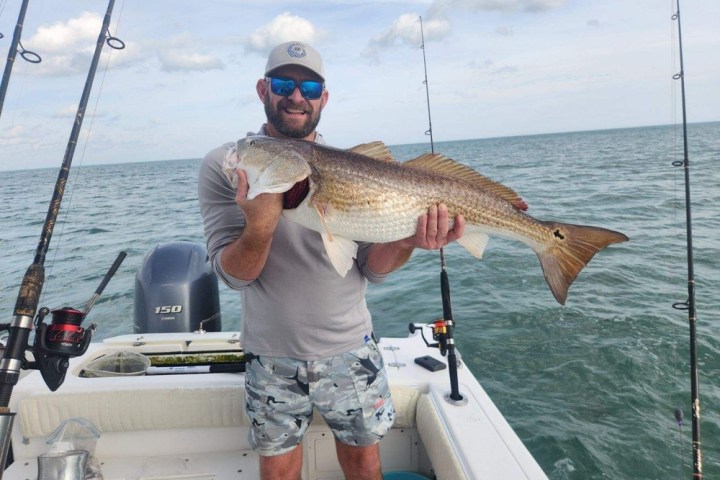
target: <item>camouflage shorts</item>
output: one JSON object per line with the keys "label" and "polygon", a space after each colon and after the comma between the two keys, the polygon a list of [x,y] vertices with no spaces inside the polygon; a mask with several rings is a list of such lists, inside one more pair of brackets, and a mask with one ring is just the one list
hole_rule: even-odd
{"label": "camouflage shorts", "polygon": [[249,440],[252,446],[260,455],[271,456],[288,452],[300,443],[313,415],[313,406],[321,413],[337,440],[350,445],[366,446],[378,442],[392,425],[394,412],[381,353],[374,341],[370,340],[359,349],[344,354],[317,361],[303,361],[286,358],[261,356],[254,358],[246,367],[246,409],[251,422]]}

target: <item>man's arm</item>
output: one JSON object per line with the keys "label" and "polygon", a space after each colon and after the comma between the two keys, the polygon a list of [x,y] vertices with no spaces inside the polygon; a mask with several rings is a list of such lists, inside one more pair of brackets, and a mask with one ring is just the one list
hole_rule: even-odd
{"label": "man's arm", "polygon": [[465,221],[461,214],[457,216],[452,229],[449,228],[449,217],[447,207],[443,204],[430,207],[427,214],[418,218],[418,227],[415,236],[393,242],[372,245],[368,254],[367,265],[372,272],[380,275],[389,273],[396,270],[406,263],[415,248],[420,248],[428,250],[436,250],[459,238],[463,235],[465,227]]}
{"label": "man's arm", "polygon": [[227,274],[239,279],[249,281],[255,280],[263,270],[270,248],[273,235],[282,212],[282,194],[261,194],[252,200],[247,200],[248,183],[245,173],[241,170],[237,170],[238,176],[238,187],[235,199],[238,206],[244,213],[246,222],[242,234],[235,240],[223,248],[220,261],[223,269]]}

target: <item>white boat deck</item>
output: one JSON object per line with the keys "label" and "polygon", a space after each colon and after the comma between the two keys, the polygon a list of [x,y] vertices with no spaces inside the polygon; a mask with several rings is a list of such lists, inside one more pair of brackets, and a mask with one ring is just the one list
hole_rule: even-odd
{"label": "white boat deck", "polygon": [[[135,479],[154,480],[195,480],[254,479],[259,478],[257,456],[249,447],[247,440],[248,423],[244,411],[244,373],[189,374],[96,378],[79,377],[82,367],[96,357],[118,350],[131,350],[139,352],[184,352],[239,349],[238,335],[233,333],[124,335],[93,345],[84,357],[72,360],[65,382],[57,392],[49,392],[38,371],[27,375],[14,389],[10,407],[17,415],[13,429],[12,444],[15,461],[4,473],[5,480],[37,479],[37,456],[48,451],[46,439],[62,420],[76,416],[87,418],[103,432],[97,443],[95,455],[100,463],[105,480]],[[438,480],[481,479],[547,479],[535,461],[468,369],[464,367],[458,370],[460,392],[469,402],[458,407],[444,400],[450,389],[447,369],[432,373],[415,364],[414,358],[428,354],[446,362],[439,352],[427,348],[418,335],[407,338],[385,338],[380,341],[397,412],[395,426],[380,443],[384,470],[414,471]],[[317,414],[305,437],[303,479],[308,480],[343,479],[335,454],[333,435]]]}

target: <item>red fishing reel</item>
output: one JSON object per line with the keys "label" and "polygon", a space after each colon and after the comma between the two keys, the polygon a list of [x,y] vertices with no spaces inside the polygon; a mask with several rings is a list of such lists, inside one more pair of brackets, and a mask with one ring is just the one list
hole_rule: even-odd
{"label": "red fishing reel", "polygon": [[[65,307],[51,311],[44,306],[39,311],[35,319],[35,336],[33,346],[33,352],[37,366],[49,388],[54,391],[63,383],[69,363],[69,358],[79,356],[86,352],[92,338],[96,325],[92,323],[87,329],[82,327],[81,324],[87,313],[70,307]],[[52,320],[50,324],[43,323],[48,313],[52,313]]]}
{"label": "red fishing reel", "polygon": [[[87,328],[83,328],[81,324],[99,298],[104,289],[126,256],[126,252],[122,250],[83,310],[68,307],[64,307],[50,311],[47,307],[41,307],[34,321],[35,335],[32,349],[35,361],[29,364],[29,368],[36,368],[40,370],[43,378],[50,389],[54,391],[63,383],[69,363],[69,358],[83,355],[87,350],[97,326],[93,323]],[[44,318],[52,312],[52,320],[50,324],[44,323]]]}
{"label": "red fishing reel", "polygon": [[35,320],[36,332],[34,347],[37,352],[53,355],[64,355],[70,357],[79,356],[86,352],[96,326],[92,324],[88,329],[83,328],[81,324],[87,313],[69,307],[65,307],[51,311],[52,321],[49,325],[42,322],[49,309],[43,307]]}

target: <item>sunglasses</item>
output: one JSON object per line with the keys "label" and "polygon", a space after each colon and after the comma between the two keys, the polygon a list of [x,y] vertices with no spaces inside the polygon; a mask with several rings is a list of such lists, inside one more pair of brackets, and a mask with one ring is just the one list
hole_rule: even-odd
{"label": "sunglasses", "polygon": [[297,86],[300,90],[301,94],[305,99],[314,100],[321,97],[324,85],[322,82],[307,80],[298,83],[293,79],[278,77],[267,77],[270,83],[271,90],[274,94],[285,97],[291,96]]}

